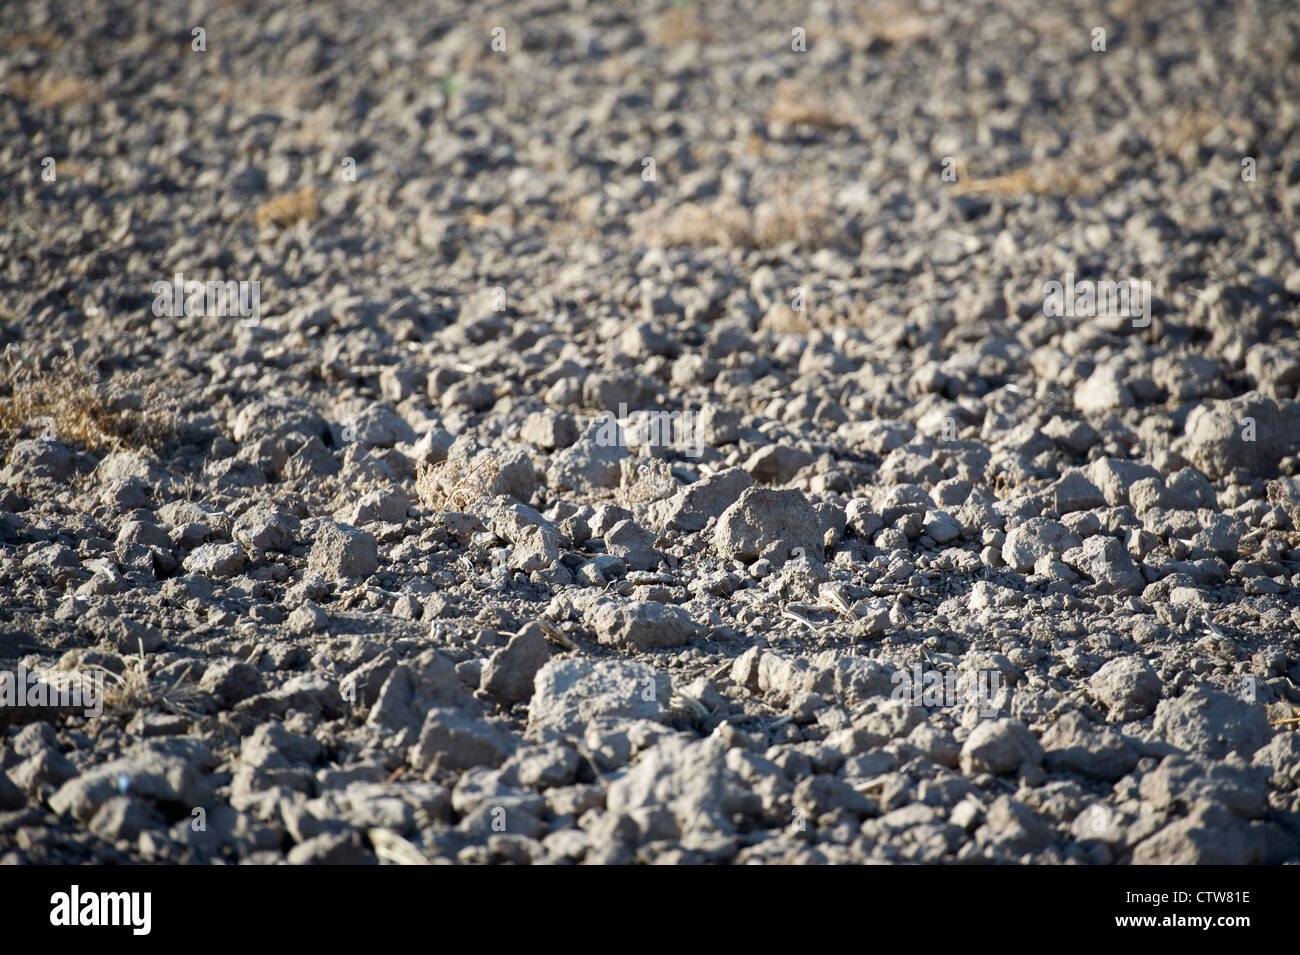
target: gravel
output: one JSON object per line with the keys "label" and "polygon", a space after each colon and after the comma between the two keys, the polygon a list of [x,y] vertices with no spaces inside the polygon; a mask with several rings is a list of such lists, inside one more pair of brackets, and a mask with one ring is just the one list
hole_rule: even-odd
{"label": "gravel", "polygon": [[[1293,3],[1157,5],[1131,17],[1007,0],[921,6],[907,20],[878,4],[514,4],[492,16],[449,2],[205,9],[198,23],[188,5],[20,2],[7,6],[0,103],[7,185],[0,204],[0,729],[0,863],[376,864],[405,854],[454,863],[1300,863],[1300,272],[1300,153],[1294,83],[1300,25]],[[207,286],[166,306],[176,282],[234,283],[236,314]],[[61,686],[100,678],[102,707],[52,698]],[[1098,17],[1109,26],[1107,50],[1091,48]]]}

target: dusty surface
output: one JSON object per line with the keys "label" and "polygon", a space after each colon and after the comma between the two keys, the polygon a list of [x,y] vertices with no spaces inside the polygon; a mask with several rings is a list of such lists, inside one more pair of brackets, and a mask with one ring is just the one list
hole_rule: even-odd
{"label": "dusty surface", "polygon": [[[128,5],[8,3],[1,41],[0,345],[0,667],[31,692],[0,706],[0,859],[6,862],[1253,862],[1300,860],[1296,702],[1300,702],[1300,266],[1300,14],[1292,3],[822,4],[794,19],[783,4],[422,4]],[[35,686],[103,680],[104,713],[52,707]],[[247,283],[240,315],[202,298],[165,301],[178,281]],[[1122,282],[1129,302],[1087,295]]]}

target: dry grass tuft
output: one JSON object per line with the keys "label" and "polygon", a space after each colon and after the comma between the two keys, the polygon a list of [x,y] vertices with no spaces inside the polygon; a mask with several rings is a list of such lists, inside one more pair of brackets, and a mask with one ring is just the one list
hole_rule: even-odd
{"label": "dry grass tuft", "polygon": [[177,432],[176,414],[157,386],[140,387],[138,375],[129,376],[120,384],[105,383],[94,370],[70,358],[57,359],[49,369],[44,369],[11,344],[0,363],[0,385],[11,391],[10,397],[0,398],[0,435],[9,443],[27,437],[48,437],[91,451],[146,449],[158,450]]}
{"label": "dry grass tuft", "polygon": [[620,504],[639,513],[648,505],[668,497],[678,490],[679,484],[672,474],[671,466],[666,459],[652,457],[639,458],[626,458],[621,463],[621,477],[620,486],[616,496]]}
{"label": "dry grass tuft", "polygon": [[792,243],[800,248],[815,249],[838,244],[843,237],[835,227],[830,210],[823,199],[789,190],[783,190],[751,211],[732,200],[720,200],[707,205],[688,203],[676,207],[666,216],[645,219],[641,231],[644,239],[652,245],[768,249]]}
{"label": "dry grass tuft", "polygon": [[653,240],[663,245],[742,247],[749,244],[752,224],[749,212],[741,207],[723,203],[716,203],[710,206],[693,203],[686,203],[675,208],[663,221],[647,229]]}
{"label": "dry grass tuft", "polygon": [[888,46],[900,45],[933,36],[940,27],[940,19],[937,15],[920,12],[911,5],[897,2],[859,3],[856,8],[856,22],[847,20],[833,24],[820,23],[809,30],[809,36],[814,39],[832,33],[842,42],[854,49],[869,50],[877,41]]}
{"label": "dry grass tuft", "polygon": [[1279,531],[1274,533],[1286,540],[1291,547],[1300,546],[1300,499],[1292,498],[1287,484],[1280,480],[1272,480],[1267,485],[1267,498],[1270,504],[1279,507],[1287,513],[1292,523],[1292,529],[1288,531]]}
{"label": "dry grass tuft", "polygon": [[1037,195],[1068,194],[1075,195],[1097,191],[1098,185],[1092,178],[1071,169],[1058,162],[1044,162],[1021,168],[1005,175],[981,179],[969,179],[964,161],[957,162],[959,180],[954,187],[956,194],[979,194],[1012,197],[1030,194]]}
{"label": "dry grass tuft", "polygon": [[15,33],[3,40],[4,46],[8,49],[33,49],[50,50],[55,48],[63,42],[63,37],[56,32],[46,29],[21,33]]}
{"label": "dry grass tuft", "polygon": [[814,324],[804,311],[795,311],[786,301],[777,301],[772,303],[759,322],[759,329],[779,333],[787,333],[806,334],[814,330]]}
{"label": "dry grass tuft", "polygon": [[929,15],[919,12],[907,4],[893,2],[859,7],[865,29],[873,36],[890,45],[902,44],[931,36],[939,27],[939,18],[933,14]]}
{"label": "dry grass tuft", "polygon": [[202,716],[191,707],[204,696],[195,684],[184,682],[188,669],[170,685],[150,677],[141,643],[137,657],[129,659],[123,673],[119,674],[97,665],[90,668],[104,673],[107,683],[104,692],[104,710],[124,716],[143,710],[158,710],[198,720]]}
{"label": "dry grass tuft", "polygon": [[275,197],[260,206],[256,211],[255,218],[256,224],[260,227],[271,225],[283,229],[288,228],[300,221],[313,221],[319,216],[319,211],[315,189],[310,185],[294,193]]}
{"label": "dry grass tuft", "polygon": [[670,10],[657,21],[653,31],[653,40],[657,46],[673,46],[693,42],[708,42],[714,38],[713,30],[701,22],[695,9],[688,6],[678,6]]}
{"label": "dry grass tuft", "polygon": [[765,116],[766,122],[777,122],[792,125],[804,125],[828,131],[851,128],[854,124],[852,119],[813,101],[816,94],[801,86],[786,83],[779,88]]}
{"label": "dry grass tuft", "polygon": [[500,471],[496,456],[489,452],[481,452],[473,461],[458,460],[441,462],[433,465],[420,464],[417,468],[416,491],[422,505],[434,511],[435,517],[447,511],[466,511],[496,495]]}
{"label": "dry grass tuft", "polygon": [[1153,145],[1157,151],[1177,159],[1185,165],[1191,165],[1198,162],[1198,153],[1202,140],[1221,125],[1236,136],[1243,136],[1247,131],[1243,123],[1235,117],[1226,117],[1220,113],[1204,109],[1178,109],[1165,111],[1156,118],[1150,135]]}
{"label": "dry grass tuft", "polygon": [[430,865],[429,860],[418,848],[405,838],[390,830],[382,828],[371,828],[367,833],[379,862],[397,865]]}
{"label": "dry grass tuft", "polygon": [[9,82],[10,90],[16,98],[47,108],[54,108],[73,103],[100,98],[95,86],[75,76],[49,77],[42,76],[34,80],[27,75],[19,74],[12,77]]}

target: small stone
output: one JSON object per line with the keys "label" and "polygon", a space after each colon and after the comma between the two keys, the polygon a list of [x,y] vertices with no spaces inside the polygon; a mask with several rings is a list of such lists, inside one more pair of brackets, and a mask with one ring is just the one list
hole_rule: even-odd
{"label": "small stone", "polygon": [[655,536],[631,520],[623,520],[605,533],[604,539],[608,553],[622,559],[628,568],[634,571],[647,571],[656,569],[663,556],[654,548]]}
{"label": "small stone", "polygon": [[590,722],[597,719],[646,720],[662,721],[667,718],[667,706],[671,693],[670,681],[666,675],[645,664],[627,661],[562,658],[552,660],[542,667],[535,679],[535,691],[529,705],[529,727],[534,730],[581,736]]}
{"label": "small stone", "polygon": [[248,663],[236,660],[223,660],[210,665],[204,672],[199,682],[199,689],[211,694],[227,707],[231,707],[243,700],[265,691],[265,685],[259,671]]}
{"label": "small stone", "polygon": [[437,707],[427,712],[418,742],[409,751],[408,760],[415,769],[422,770],[431,766],[437,769],[464,770],[479,766],[499,766],[516,744],[511,733],[483,719],[471,716],[460,710]]}
{"label": "small stone", "polygon": [[685,609],[653,601],[641,602],[603,602],[597,607],[590,624],[601,643],[637,650],[658,649],[686,645],[702,631]]}
{"label": "small stone", "polygon": [[307,603],[294,609],[287,618],[286,624],[291,633],[302,636],[323,630],[328,626],[328,616],[324,610],[315,604]]}
{"label": "small stone", "polygon": [[244,566],[245,557],[243,549],[239,545],[231,543],[213,543],[202,545],[190,553],[183,563],[186,572],[214,578],[230,577],[240,573]]}
{"label": "small stone", "polygon": [[256,505],[247,510],[235,521],[232,532],[236,540],[248,546],[267,551],[286,552],[295,545],[300,521],[292,515],[265,505]]}
{"label": "small stone", "polygon": [[1122,736],[1107,728],[1095,728],[1080,713],[1072,712],[1061,716],[1043,735],[1041,743],[1044,750],[1044,762],[1050,771],[1063,771],[1106,780],[1117,780],[1131,771],[1138,761],[1138,755]]}
{"label": "small stone", "polygon": [[776,490],[754,486],[745,490],[737,501],[727,508],[719,518],[713,537],[713,547],[720,557],[751,563],[761,558],[781,562],[804,555],[821,561],[824,557],[823,536],[816,513],[799,490]]}
{"label": "small stone", "polygon": [[1134,656],[1125,656],[1110,660],[1089,678],[1088,689],[1092,696],[1107,709],[1109,719],[1113,722],[1126,722],[1143,718],[1153,712],[1160,698],[1162,685],[1160,679],[1143,658]]}
{"label": "small stone", "polygon": [[1210,759],[1220,759],[1232,752],[1247,758],[1267,743],[1273,732],[1262,706],[1246,702],[1235,696],[1201,686],[1194,686],[1177,698],[1162,701],[1157,708],[1153,730],[1156,736],[1167,740],[1175,746]]}
{"label": "small stone", "polygon": [[1031,518],[1015,527],[1007,536],[1001,551],[1003,560],[1014,569],[1022,573],[1031,572],[1039,560],[1045,556],[1058,557],[1072,547],[1077,547],[1083,542],[1059,522],[1044,518]]}
{"label": "small stone", "polygon": [[983,772],[1000,775],[1012,772],[1024,765],[1039,765],[1043,757],[1041,745],[1023,722],[1011,719],[1000,719],[980,723],[971,733],[962,747],[960,755],[960,765],[963,773],[968,776]]}
{"label": "small stone", "polygon": [[533,696],[535,675],[550,658],[550,649],[541,626],[535,623],[529,623],[502,648],[494,653],[483,669],[480,684],[486,692],[510,703],[527,701]]}
{"label": "small stone", "polygon": [[340,579],[368,577],[378,569],[377,543],[372,534],[345,524],[324,520],[317,525],[308,561],[309,569],[322,575],[327,579]]}
{"label": "small stone", "polygon": [[1143,591],[1147,582],[1136,566],[1127,550],[1119,540],[1111,536],[1097,535],[1088,538],[1081,547],[1068,549],[1062,556],[1063,562],[1094,581],[1097,592],[1105,594],[1137,594]]}

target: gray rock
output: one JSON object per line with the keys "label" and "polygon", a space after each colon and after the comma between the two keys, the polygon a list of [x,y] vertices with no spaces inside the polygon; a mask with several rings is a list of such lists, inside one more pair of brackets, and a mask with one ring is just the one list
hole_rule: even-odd
{"label": "gray rock", "polygon": [[234,713],[244,721],[262,722],[273,716],[282,716],[292,709],[302,710],[318,717],[337,718],[343,711],[343,703],[337,687],[333,682],[316,673],[305,673],[291,679],[280,688],[248,698],[236,705]]}
{"label": "gray rock", "polygon": [[1084,716],[1074,711],[1061,716],[1042,736],[1041,743],[1047,768],[1052,771],[1074,773],[1099,779],[1116,780],[1130,772],[1140,757],[1124,738],[1114,731],[1104,727],[1094,727]]}
{"label": "gray rock", "polygon": [[303,636],[323,630],[328,626],[329,618],[323,609],[313,604],[304,604],[295,608],[289,615],[286,621],[286,625],[291,632],[297,635]]}
{"label": "gray rock", "polygon": [[20,809],[26,805],[26,797],[23,790],[26,786],[11,779],[9,775],[0,770],[0,812],[7,812]]}
{"label": "gray rock", "polygon": [[620,461],[629,456],[621,426],[612,415],[605,415],[592,422],[577,441],[554,457],[547,472],[548,483],[559,490],[572,490],[585,493],[598,489],[618,486],[621,474]]}
{"label": "gray rock", "polygon": [[529,623],[510,639],[506,646],[495,652],[482,670],[481,685],[486,692],[507,702],[524,702],[530,699],[534,691],[534,680],[537,673],[550,657],[550,649],[542,629],[537,623]]}
{"label": "gray rock", "polygon": [[1098,432],[1085,421],[1063,419],[1059,416],[1055,416],[1042,429],[1043,434],[1052,439],[1062,449],[1076,455],[1085,454],[1098,440]]}
{"label": "gray rock", "polygon": [[1160,475],[1154,468],[1137,462],[1120,460],[1110,457],[1102,457],[1092,462],[1088,469],[1088,476],[1094,485],[1100,489],[1107,504],[1113,507],[1129,505],[1128,488],[1144,478],[1160,479]]}
{"label": "gray rock", "polygon": [[1188,467],[1182,469],[1171,475],[1167,482],[1167,489],[1170,500],[1170,506],[1177,509],[1194,510],[1201,508],[1216,508],[1217,500],[1213,485],[1196,469]]}
{"label": "gray rock", "polygon": [[1213,514],[1203,521],[1201,529],[1192,537],[1191,544],[1193,548],[1207,550],[1228,560],[1234,560],[1239,556],[1240,540],[1249,530],[1243,521],[1225,514]]}
{"label": "gray rock", "polygon": [[307,839],[294,846],[286,856],[290,865],[344,865],[377,864],[375,856],[364,847],[359,833],[351,829],[341,832],[325,832]]}
{"label": "gray rock", "polygon": [[319,437],[314,435],[298,445],[281,469],[282,477],[287,480],[304,482],[332,476],[338,473],[341,469],[340,463],[329,451]]}
{"label": "gray rock", "polygon": [[1076,387],[1073,397],[1074,405],[1079,412],[1089,415],[1098,415],[1110,411],[1134,406],[1134,395],[1126,384],[1120,371],[1112,365],[1104,365],[1097,368],[1090,377]]}
{"label": "gray rock", "polygon": [[1035,766],[1042,762],[1043,755],[1042,746],[1022,721],[1010,719],[999,719],[979,723],[963,744],[960,755],[960,765],[963,773],[969,776],[982,772],[998,775],[1012,772],[1024,765]]}
{"label": "gray rock", "polygon": [[670,680],[666,675],[645,664],[613,660],[596,661],[570,658],[550,660],[535,677],[535,690],[529,705],[529,730],[580,736],[589,722],[599,719],[652,720],[661,721],[667,718],[667,707],[671,692]]}
{"label": "gray rock", "polygon": [[278,768],[295,764],[312,764],[322,756],[322,746],[316,739],[289,731],[281,723],[273,721],[263,724],[243,740],[240,752],[240,762],[256,769]]}
{"label": "gray rock", "polygon": [[140,799],[118,794],[106,800],[95,813],[88,824],[89,831],[100,838],[112,842],[120,840],[135,841],[144,830],[165,830],[166,823],[162,815],[150,804]]}
{"label": "gray rock", "polygon": [[573,444],[578,438],[577,427],[572,415],[565,413],[533,413],[526,418],[521,428],[521,438],[537,447],[548,451],[566,448]]}
{"label": "gray rock", "polygon": [[1092,675],[1088,683],[1088,689],[1093,698],[1107,708],[1109,719],[1114,722],[1125,722],[1142,718],[1153,712],[1160,699],[1162,685],[1159,677],[1141,657],[1125,656],[1110,660]]}
{"label": "gray rock", "polygon": [[820,561],[824,556],[823,539],[816,513],[799,490],[776,490],[754,486],[745,490],[737,501],[728,507],[719,518],[712,540],[714,550],[723,558],[740,560],[749,563],[762,558],[781,564],[792,557],[807,556]]}
{"label": "gray rock", "polygon": [[542,744],[522,747],[516,751],[502,768],[504,773],[513,775],[523,786],[540,789],[545,789],[571,785],[577,778],[581,762],[578,751],[571,746],[554,743]]}
{"label": "gray rock", "polygon": [[229,577],[240,573],[244,567],[245,557],[244,551],[239,545],[231,543],[212,543],[199,546],[187,556],[182,565],[186,572],[213,578]]}
{"label": "gray rock", "polygon": [[425,714],[434,707],[464,711],[475,716],[481,714],[481,707],[463,688],[451,660],[437,650],[430,649],[423,652],[409,663],[393,667],[367,717],[367,726],[392,733],[405,727],[417,732],[424,724]]}
{"label": "gray rock", "polygon": [[1255,475],[1268,476],[1276,473],[1279,460],[1300,450],[1300,403],[1293,401],[1277,402],[1254,393],[1226,400],[1210,402],[1196,407],[1186,419],[1185,434],[1180,449],[1185,458],[1213,481],[1240,467]]}
{"label": "gray rock", "polygon": [[1120,541],[1112,536],[1099,535],[1090,537],[1079,547],[1066,550],[1061,559],[1068,565],[1094,581],[1097,592],[1105,594],[1137,594],[1143,592],[1147,582]]}
{"label": "gray rock", "polygon": [[744,464],[744,469],[758,482],[766,484],[784,484],[790,482],[798,471],[813,461],[813,456],[805,450],[784,445],[772,444],[755,451]]}
{"label": "gray rock", "polygon": [[292,515],[267,505],[257,505],[247,510],[235,521],[232,532],[236,540],[248,546],[267,551],[285,552],[291,549],[296,543],[299,521]]}
{"label": "gray rock", "polygon": [[390,488],[376,488],[364,492],[359,499],[341,511],[338,516],[344,524],[356,526],[375,522],[397,524],[405,523],[411,503],[405,492]]}
{"label": "gray rock", "polygon": [[232,431],[235,442],[242,443],[268,439],[282,446],[291,444],[295,447],[312,437],[319,437],[327,431],[327,425],[323,417],[305,400],[280,396],[274,396],[249,402],[239,412],[234,421]]}
{"label": "gray rock", "polygon": [[1166,739],[1174,746],[1211,759],[1220,759],[1232,751],[1247,758],[1267,743],[1273,732],[1262,706],[1246,702],[1234,696],[1202,686],[1193,686],[1177,698],[1162,701],[1157,708],[1153,730],[1156,737]]}
{"label": "gray rock", "polygon": [[548,530],[553,536],[556,532],[556,526],[532,507],[506,497],[500,497],[495,500],[487,522],[487,529],[497,537],[506,542],[517,545],[530,540],[536,529]]}
{"label": "gray rock", "polygon": [[70,449],[55,438],[39,438],[32,440],[17,441],[12,447],[3,476],[7,482],[18,483],[38,480],[61,481],[67,480],[73,472],[76,457]]}
{"label": "gray rock", "polygon": [[462,710],[436,707],[427,712],[418,741],[409,751],[408,760],[415,769],[423,770],[431,766],[439,770],[463,770],[478,766],[499,766],[516,745],[516,740],[510,732],[483,719],[470,716]]}
{"label": "gray rock", "polygon": [[623,520],[605,533],[604,539],[607,550],[611,555],[621,558],[630,570],[639,571],[655,570],[663,556],[654,548],[655,536],[631,520]]}
{"label": "gray rock", "polygon": [[373,706],[378,699],[385,683],[396,665],[396,657],[390,652],[384,651],[351,671],[340,682],[340,695],[346,701],[363,706]]}
{"label": "gray rock", "polygon": [[1300,737],[1293,733],[1275,734],[1268,744],[1256,751],[1252,759],[1252,765],[1270,770],[1273,785],[1289,789],[1300,782]]}
{"label": "gray rock", "polygon": [[534,525],[517,532],[518,539],[509,559],[509,568],[527,573],[544,570],[554,565],[560,556],[556,531],[547,527]]}
{"label": "gray rock", "polygon": [[701,633],[702,629],[684,608],[651,601],[643,602],[620,601],[599,603],[590,617],[589,624],[601,643],[633,650],[659,649],[685,645]]}
{"label": "gray rock", "polygon": [[[8,775],[17,786],[27,793],[36,793],[40,787],[48,785],[56,788],[77,775],[76,766],[52,746],[32,754],[9,770]],[[6,810],[20,808],[21,803],[15,804],[12,793],[0,792],[0,809]],[[4,781],[0,779],[0,790],[6,790]]]}
{"label": "gray rock", "polygon": [[1062,515],[1076,511],[1087,510],[1103,506],[1106,502],[1101,490],[1080,470],[1072,469],[1047,490],[1055,510]]}
{"label": "gray rock", "polygon": [[962,532],[962,524],[944,510],[932,510],[926,514],[922,527],[923,532],[940,545],[949,543],[956,539]]}
{"label": "gray rock", "polygon": [[1300,385],[1300,357],[1292,350],[1268,343],[1257,343],[1246,354],[1246,371],[1256,382],[1260,390],[1275,397],[1293,396]]}
{"label": "gray rock", "polygon": [[691,532],[703,530],[711,518],[719,517],[748,488],[754,485],[754,478],[745,469],[734,467],[708,476],[682,489],[666,501],[656,502],[650,509],[652,525],[662,532]]}
{"label": "gray rock", "polygon": [[738,438],[741,417],[735,410],[713,402],[706,402],[701,406],[696,419],[697,434],[700,441],[707,445],[718,446],[732,443]]}
{"label": "gray rock", "polygon": [[211,694],[225,706],[230,707],[253,695],[264,692],[266,688],[260,672],[248,663],[235,660],[224,660],[210,665],[204,672],[199,682],[199,689]]}
{"label": "gray rock", "polygon": [[1139,787],[1140,797],[1160,811],[1181,812],[1199,802],[1216,804],[1243,818],[1262,818],[1268,810],[1268,772],[1267,768],[1246,766],[1237,756],[1221,762],[1208,762],[1171,753],[1163,759],[1157,768],[1141,776]]}
{"label": "gray rock", "polygon": [[874,801],[861,794],[844,780],[831,776],[815,775],[806,777],[797,784],[792,795],[792,804],[805,811],[811,821],[834,811],[841,811],[858,818],[876,815],[878,807]]}
{"label": "gray rock", "polygon": [[975,835],[978,844],[1010,854],[1015,857],[1040,851],[1048,846],[1053,840],[1052,829],[1022,801],[1000,794],[993,802],[988,811],[985,824],[977,829]]}
{"label": "gray rock", "polygon": [[308,560],[308,568],[329,580],[368,577],[378,569],[378,556],[376,539],[369,533],[348,525],[326,520],[317,524]]}
{"label": "gray rock", "polygon": [[[377,402],[368,405],[359,413],[349,419],[345,424],[347,432],[346,439],[359,442],[364,445],[376,447],[389,448],[399,443],[408,444],[416,441],[417,436],[413,428],[389,405],[383,402]],[[340,429],[340,436],[344,437],[342,433],[344,429]]]}
{"label": "gray rock", "polygon": [[760,799],[747,782],[728,764],[726,742],[716,736],[700,740],[687,740],[680,737],[667,738],[648,750],[628,772],[609,786],[606,803],[610,812],[625,812],[637,809],[667,808],[682,832],[702,830],[724,833],[734,832],[735,817],[756,816],[761,810]]}
{"label": "gray rock", "polygon": [[1201,803],[1195,806],[1187,817],[1174,820],[1156,833],[1138,844],[1133,851],[1132,862],[1136,865],[1246,865],[1280,861],[1296,850],[1295,839],[1283,834],[1276,826],[1248,822],[1233,815],[1221,806]]}
{"label": "gray rock", "polygon": [[1031,518],[1018,525],[1008,533],[1002,548],[1002,558],[1012,568],[1022,573],[1031,572],[1042,557],[1058,557],[1071,548],[1080,546],[1083,541],[1060,522],[1044,518]]}
{"label": "gray rock", "polygon": [[49,805],[57,813],[70,815],[82,822],[90,820],[103,804],[113,797],[124,794],[182,807],[187,812],[193,807],[205,805],[211,796],[211,790],[201,770],[194,760],[142,747],[133,753],[89,770],[63,784],[50,798]]}

